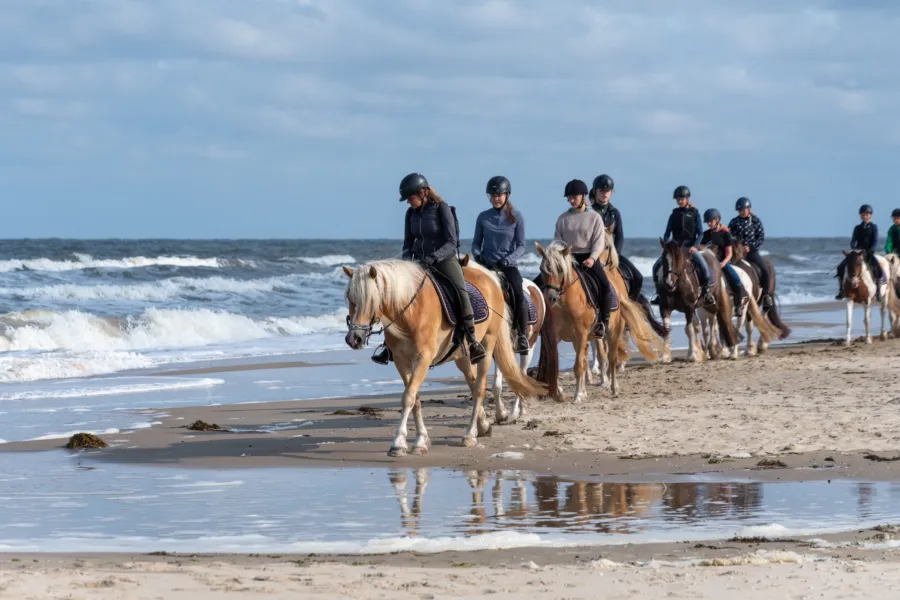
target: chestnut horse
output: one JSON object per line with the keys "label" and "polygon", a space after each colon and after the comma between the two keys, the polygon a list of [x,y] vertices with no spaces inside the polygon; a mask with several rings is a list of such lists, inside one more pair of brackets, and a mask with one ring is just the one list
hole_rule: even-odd
{"label": "chestnut horse", "polygon": [[419,454],[427,453],[429,440],[425,426],[418,392],[431,366],[444,359],[453,360],[464,375],[472,393],[473,405],[471,419],[462,441],[465,447],[476,446],[476,436],[490,435],[491,427],[483,407],[487,378],[493,358],[516,395],[536,397],[546,395],[547,388],[522,373],[515,355],[509,325],[510,316],[497,278],[484,269],[467,267],[463,269],[465,279],[476,287],[484,296],[488,309],[488,319],[476,325],[475,335],[484,347],[487,356],[476,365],[475,374],[467,354],[460,346],[448,357],[444,356],[453,348],[454,328],[444,317],[438,293],[422,266],[412,261],[381,260],[359,267],[356,271],[345,266],[343,270],[350,280],[346,293],[349,310],[346,342],[353,349],[364,349],[375,324],[382,323],[386,344],[393,354],[395,365],[405,385],[399,426],[389,452],[392,457],[407,454],[407,424],[410,413],[414,413],[417,435],[414,451]]}
{"label": "chestnut horse", "polygon": [[[576,352],[574,368],[576,384],[574,403],[580,403],[584,399],[588,366],[588,345],[595,320],[596,312],[589,302],[567,245],[555,241],[545,249],[537,242],[536,247],[542,258],[540,269],[551,306],[549,322],[554,324],[557,337],[561,340],[572,342]],[[619,390],[616,374],[620,355],[619,351],[627,326],[639,350],[647,361],[657,361],[659,342],[646,320],[640,306],[630,300],[619,277],[620,288],[616,288],[615,279],[609,279],[618,296],[619,308],[610,315],[610,323],[605,335],[606,347],[617,350],[609,352],[609,373],[612,396],[618,396]],[[558,373],[558,348],[545,340],[541,345],[541,365],[551,364],[549,373]],[[549,375],[550,396],[561,401],[557,378]]]}
{"label": "chestnut horse", "polygon": [[[546,307],[543,295],[535,283],[528,279],[523,279],[523,292],[530,297],[537,310],[537,319],[534,324],[530,324],[528,329],[529,349],[528,354],[518,356],[521,370],[525,373],[532,360],[535,346],[541,334],[546,312]],[[511,408],[508,412],[502,400],[503,380],[503,374],[495,363],[492,391],[495,405],[495,420],[497,424],[515,424],[520,418],[525,416],[525,407],[523,399],[516,395]],[[464,267],[469,266],[471,257],[467,254],[459,262]],[[511,315],[515,314],[511,307],[508,307]],[[479,264],[476,268],[483,268]]]}
{"label": "chestnut horse", "polygon": [[[847,305],[846,314],[846,328],[845,345],[849,346],[852,342],[851,335],[853,309],[855,302],[864,306],[865,344],[872,344],[870,325],[870,309],[875,300],[877,287],[881,287],[882,299],[879,303],[881,310],[881,339],[887,339],[887,333],[885,329],[885,314],[889,303],[893,297],[891,286],[875,282],[870,267],[866,264],[864,251],[860,250],[842,251],[846,258],[847,267],[842,284],[843,290]],[[890,273],[890,267],[883,256],[875,256],[885,274]]]}
{"label": "chestnut horse", "polygon": [[[711,358],[716,358],[717,339],[716,330],[721,334],[723,342],[729,352],[738,344],[738,336],[732,321],[732,306],[731,297],[724,285],[721,268],[715,255],[709,251],[701,251],[710,269],[712,283],[716,283],[715,290],[716,304],[711,308],[701,307],[701,291],[693,260],[689,259],[685,248],[673,241],[668,242],[659,239],[663,254],[658,279],[657,290],[659,297],[659,308],[665,327],[669,328],[672,311],[684,312],[686,320],[685,328],[689,346],[687,360],[697,362],[705,360],[707,351],[711,351]],[[671,336],[666,336],[663,362],[671,362]],[[701,321],[705,321],[708,331],[706,349],[702,348],[700,332]]]}

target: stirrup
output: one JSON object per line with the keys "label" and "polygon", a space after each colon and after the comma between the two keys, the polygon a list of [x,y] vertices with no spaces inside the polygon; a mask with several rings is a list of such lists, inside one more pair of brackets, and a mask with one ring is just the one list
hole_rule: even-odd
{"label": "stirrup", "polygon": [[392,358],[392,351],[384,344],[380,344],[376,349],[375,353],[372,354],[371,360],[377,364],[382,365],[388,365]]}
{"label": "stirrup", "polygon": [[472,364],[476,364],[480,362],[485,358],[486,354],[482,345],[478,341],[474,341],[469,343],[468,348],[469,355],[469,359]]}
{"label": "stirrup", "polygon": [[598,338],[603,338],[605,335],[607,327],[603,321],[599,321],[594,327],[592,332],[592,336]]}
{"label": "stirrup", "polygon": [[770,295],[768,294],[764,294],[762,300],[762,306],[766,308],[773,306],[773,301]]}

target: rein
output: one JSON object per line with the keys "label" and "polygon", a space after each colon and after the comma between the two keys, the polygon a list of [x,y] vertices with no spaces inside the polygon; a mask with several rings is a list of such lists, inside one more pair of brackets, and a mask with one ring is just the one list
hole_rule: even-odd
{"label": "rein", "polygon": [[374,325],[380,321],[376,314],[373,314],[372,319],[368,325],[352,323],[350,315],[347,315],[346,320],[349,331],[362,331],[367,344],[370,337],[374,335],[380,335],[388,329],[402,317],[419,295],[428,277],[427,271],[412,297],[395,318],[387,325],[378,330],[373,329]]}
{"label": "rein", "polygon": [[544,282],[544,287],[550,290],[557,292],[559,298],[562,298],[565,292],[574,285],[581,280],[581,275],[579,270],[573,265],[572,269],[575,273],[575,276],[571,282],[567,285],[563,287],[550,284]]}

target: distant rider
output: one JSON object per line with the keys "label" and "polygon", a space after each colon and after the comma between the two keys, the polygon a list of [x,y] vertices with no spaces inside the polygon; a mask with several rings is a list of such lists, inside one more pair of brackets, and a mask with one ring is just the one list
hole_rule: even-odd
{"label": "distant rider", "polygon": [[615,191],[613,178],[605,173],[594,178],[590,195],[593,210],[599,213],[603,219],[606,229],[613,228],[613,241],[619,260],[619,269],[631,282],[629,296],[633,301],[639,301],[643,283],[643,276],[630,260],[622,254],[624,243],[624,233],[620,211],[611,202],[611,198]]}
{"label": "distant rider", "polygon": [[[862,221],[854,228],[851,240],[851,249],[864,251],[864,257],[870,268],[874,279],[876,290],[876,301],[880,302],[882,298],[879,283],[883,275],[881,266],[875,255],[878,239],[878,229],[876,224],[872,222],[873,210],[870,205],[865,204],[860,207],[859,212]],[[835,298],[839,300],[844,298],[843,287],[843,280],[846,269],[846,258],[838,265],[837,276],[839,284],[839,290]]]}
{"label": "distant rider", "polygon": [[474,260],[485,267],[501,271],[508,282],[513,296],[515,323],[517,333],[516,350],[519,354],[527,354],[529,350],[528,329],[528,306],[523,288],[522,278],[516,263],[525,255],[525,223],[521,214],[509,200],[511,189],[511,182],[505,176],[494,176],[487,182],[486,191],[492,207],[479,214],[476,221],[472,249]]}
{"label": "distant rider", "polygon": [[721,216],[718,210],[713,208],[705,211],[703,219],[709,227],[703,234],[701,241],[702,246],[715,246],[716,254],[725,275],[734,291],[734,307],[736,316],[740,316],[742,303],[746,292],[743,287],[739,274],[731,262],[733,254],[733,242],[730,232],[721,222]]}
{"label": "distant rider", "polygon": [[740,197],[734,206],[739,215],[730,221],[728,228],[735,242],[741,242],[747,249],[744,259],[753,264],[759,269],[760,277],[760,283],[763,292],[761,305],[767,308],[772,306],[773,302],[769,293],[770,289],[770,274],[768,266],[762,257],[759,251],[765,240],[765,232],[761,220],[751,211],[752,205],[751,201],[745,197]]}

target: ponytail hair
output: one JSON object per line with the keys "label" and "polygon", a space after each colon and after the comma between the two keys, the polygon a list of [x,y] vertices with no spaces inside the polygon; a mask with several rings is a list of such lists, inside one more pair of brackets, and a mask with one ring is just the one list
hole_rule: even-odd
{"label": "ponytail hair", "polygon": [[507,200],[505,204],[505,213],[507,217],[512,224],[516,224],[517,220],[512,212],[515,210],[514,207],[507,197]]}
{"label": "ponytail hair", "polygon": [[424,195],[427,200],[435,202],[437,205],[445,201],[431,186],[424,188]]}

